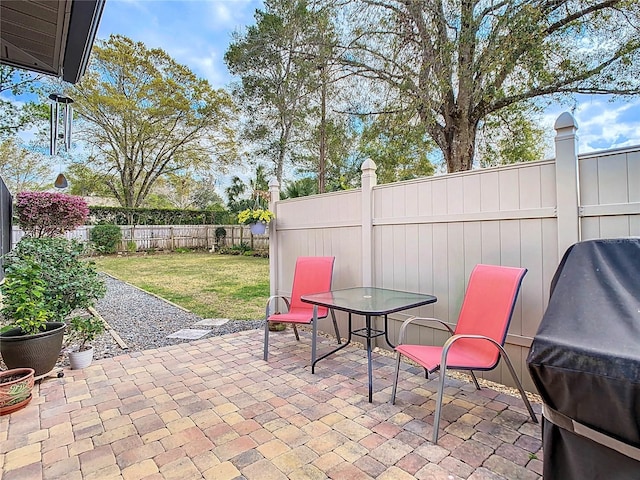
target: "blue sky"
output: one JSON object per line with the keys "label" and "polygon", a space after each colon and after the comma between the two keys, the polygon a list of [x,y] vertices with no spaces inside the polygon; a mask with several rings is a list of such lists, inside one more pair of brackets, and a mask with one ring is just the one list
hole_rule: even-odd
{"label": "blue sky", "polygon": [[[200,76],[206,78],[216,87],[224,87],[232,80],[225,66],[223,59],[233,32],[253,23],[255,10],[262,7],[262,0],[107,0],[98,33],[98,38],[106,38],[113,33],[123,34],[150,47],[159,47],[163,49],[179,62],[185,64]],[[573,113],[577,120],[580,152],[585,152],[640,144],[640,97],[630,101],[614,101],[605,96],[583,96],[579,97]],[[548,108],[543,118],[543,125],[548,134],[548,157],[552,156],[553,124],[561,112],[570,110],[569,106],[556,104]]]}

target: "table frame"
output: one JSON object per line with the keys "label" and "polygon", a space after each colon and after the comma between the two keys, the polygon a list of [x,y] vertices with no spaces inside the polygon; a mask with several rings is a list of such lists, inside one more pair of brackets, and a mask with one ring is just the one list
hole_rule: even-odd
{"label": "table frame", "polygon": [[[324,359],[349,345],[353,335],[361,337],[366,339],[368,375],[368,401],[372,404],[372,388],[373,380],[372,376],[371,339],[384,335],[385,341],[392,348],[396,348],[388,336],[388,315],[394,313],[437,302],[437,298],[432,295],[410,293],[403,291],[369,287],[356,287],[348,289],[334,290],[320,294],[304,295],[300,298],[303,302],[313,304],[313,314],[312,361],[311,365],[312,373],[315,373],[315,366],[320,360]],[[359,289],[364,293],[388,292],[403,294],[417,295],[423,297],[409,304],[387,308],[370,309],[351,307],[347,305],[337,305],[329,301],[324,301],[318,297],[323,295],[332,294],[344,291],[352,291],[357,292]],[[317,318],[319,306],[348,313],[348,326],[349,334],[346,342],[317,358]],[[352,328],[352,314],[360,315],[365,317],[365,327],[354,330]],[[376,316],[384,316],[384,330],[372,329],[372,319]]]}

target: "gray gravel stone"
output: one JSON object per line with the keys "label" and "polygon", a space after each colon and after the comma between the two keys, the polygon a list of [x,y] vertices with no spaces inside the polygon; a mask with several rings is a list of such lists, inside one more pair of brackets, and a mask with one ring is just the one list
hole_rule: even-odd
{"label": "gray gravel stone", "polygon": [[[166,337],[182,329],[193,328],[208,328],[201,324],[195,327],[196,323],[204,319],[200,316],[182,309],[126,283],[105,275],[107,294],[96,303],[95,309],[118,334],[129,348],[124,350],[115,342],[110,334],[106,332],[93,342],[94,350],[94,359],[108,358],[130,352],[156,348],[187,342],[190,340],[171,338]],[[210,333],[202,338],[233,333],[262,327],[264,320],[231,320],[223,325],[209,327]]]}

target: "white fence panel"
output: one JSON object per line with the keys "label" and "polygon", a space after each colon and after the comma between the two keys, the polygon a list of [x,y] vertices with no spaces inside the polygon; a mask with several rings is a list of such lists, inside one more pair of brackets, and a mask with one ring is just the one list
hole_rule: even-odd
{"label": "white fence panel", "polygon": [[[300,255],[336,255],[334,288],[342,288],[367,284],[367,271],[372,271],[373,286],[434,294],[439,300],[434,304],[391,316],[389,337],[396,340],[401,322],[409,315],[435,316],[455,325],[471,269],[478,263],[519,266],[528,268],[507,338],[506,346],[517,372],[528,390],[534,390],[526,365],[526,356],[548,302],[550,283],[565,248],[576,240],[640,235],[640,146],[579,156],[575,150],[575,126],[572,117],[564,115],[557,123],[556,148],[558,159],[459,173],[375,186],[375,167],[367,163],[363,164],[363,189],[358,191],[277,202],[277,188],[271,192],[278,217],[272,239],[272,283],[280,294],[289,292],[296,257]],[[442,345],[447,337],[443,329],[415,326],[409,330],[409,341]],[[502,366],[484,377],[511,385],[509,372]],[[365,189],[365,179],[372,176],[374,181]],[[372,236],[365,235],[366,229],[372,227]],[[384,347],[384,341],[378,339],[378,345]]]}

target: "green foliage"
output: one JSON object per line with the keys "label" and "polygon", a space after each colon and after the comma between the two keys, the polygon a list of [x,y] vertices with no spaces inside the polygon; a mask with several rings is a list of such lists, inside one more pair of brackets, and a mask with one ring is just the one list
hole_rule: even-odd
{"label": "green foliage", "polygon": [[26,148],[18,142],[17,138],[8,138],[0,143],[0,174],[9,189],[14,195],[19,192],[27,190],[36,190],[43,189],[50,185],[53,179],[53,175],[51,171],[51,162],[50,157]]}
{"label": "green foliage", "polygon": [[371,122],[366,123],[361,137],[360,152],[364,158],[369,158],[375,162],[378,168],[376,173],[380,184],[412,179],[423,176],[430,176],[434,174],[434,168],[428,157],[434,147],[427,134],[422,124],[412,124],[410,116],[402,109],[402,113],[381,115]]}
{"label": "green foliage", "polygon": [[245,242],[241,242],[240,244],[234,245],[230,248],[231,252],[238,252],[235,254],[242,254],[246,252],[251,250],[251,249],[250,245]]}
{"label": "green foliage", "polygon": [[47,300],[47,283],[42,278],[42,268],[31,258],[26,258],[22,261],[5,264],[5,282],[0,288],[3,298],[3,304],[2,313],[7,324],[2,329],[3,331],[18,326],[26,335],[32,335],[44,330],[46,322],[50,321],[54,315]]}
{"label": "green foliage", "polygon": [[289,181],[285,183],[285,187],[281,194],[281,199],[304,197],[318,193],[318,185],[316,179],[309,177],[304,177],[293,181]]}
{"label": "green foliage", "polygon": [[235,223],[235,215],[223,210],[194,210],[172,209],[131,208],[117,207],[107,207],[91,206],[89,207],[91,223],[112,223],[118,225],[192,225],[201,224],[205,225],[220,224],[231,224]]}
{"label": "green foliage", "polygon": [[41,93],[41,76],[27,71],[2,64],[0,68],[0,141],[15,135],[20,131],[45,118],[47,113],[43,106],[34,101],[22,102],[15,102],[7,99],[8,97],[1,94],[8,93],[15,96]]}
{"label": "green foliage", "polygon": [[126,246],[127,252],[134,253],[137,251],[137,243],[133,240],[128,240],[126,244]]}
{"label": "green foliage", "polygon": [[90,229],[90,239],[93,243],[97,251],[108,254],[115,253],[122,239],[122,232],[119,226],[112,224],[99,224]]}
{"label": "green foliage", "polygon": [[223,227],[217,227],[215,230],[215,239],[216,245],[220,245],[222,241],[226,238],[227,234],[226,229]]}
{"label": "green foliage", "polygon": [[104,176],[94,170],[89,166],[93,161],[89,158],[88,162],[78,163],[73,163],[68,166],[65,173],[69,183],[69,192],[73,195],[86,196],[90,196],[94,195],[99,196],[109,197],[113,196],[106,184]]}
{"label": "green foliage", "polygon": [[79,341],[79,352],[89,348],[88,343],[93,341],[99,335],[105,331],[105,326],[101,319],[93,316],[84,317],[78,316],[72,318],[69,324],[73,341]]}
{"label": "green foliage", "polygon": [[234,123],[235,108],[229,95],[223,89],[215,90],[206,80],[198,78],[187,66],[179,64],[161,49],[151,48],[120,35],[111,35],[107,40],[97,42],[93,48],[90,66],[82,81],[66,92],[75,100],[74,109],[84,121],[85,140],[101,154],[91,160],[91,169],[101,175],[102,180],[122,206],[130,208],[141,206],[159,178],[190,168],[209,168],[214,164],[221,167],[237,160]]}
{"label": "green foliage", "polygon": [[[38,278],[31,290],[38,291],[42,285],[42,306],[52,313],[49,318],[53,321],[63,321],[75,308],[88,308],[106,293],[105,284],[98,276],[94,263],[83,258],[84,246],[75,240],[68,240],[64,238],[40,238],[24,237],[4,259],[5,274],[10,283],[15,274],[23,283]],[[14,321],[13,314],[21,303],[21,299],[13,297],[13,292],[3,290],[4,301],[15,306],[6,316],[8,321]]]}
{"label": "green foliage", "polygon": [[272,0],[265,3],[264,10],[257,10],[255,14],[255,25],[249,26],[243,34],[236,34],[224,58],[231,73],[241,78],[241,83],[235,86],[234,93],[246,115],[246,120],[242,128],[243,139],[252,146],[252,158],[268,161],[281,184],[285,165],[295,163],[297,151],[303,145],[302,141],[308,134],[307,126],[318,118],[313,103],[319,96],[320,81],[323,46],[328,45],[329,26],[326,21],[325,13],[303,0]]}
{"label": "green foliage", "polygon": [[539,113],[533,105],[525,110],[521,105],[516,106],[512,105],[501,110],[495,114],[488,116],[480,128],[481,136],[478,147],[480,166],[486,167],[530,161],[542,160],[545,148],[545,138],[544,131],[536,121]]}

